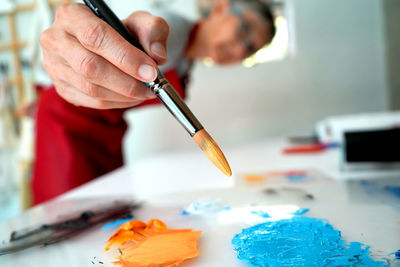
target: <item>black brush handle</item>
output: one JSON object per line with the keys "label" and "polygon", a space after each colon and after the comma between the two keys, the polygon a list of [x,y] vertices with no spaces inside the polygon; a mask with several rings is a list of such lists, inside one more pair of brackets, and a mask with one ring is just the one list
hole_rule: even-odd
{"label": "black brush handle", "polygon": [[134,46],[139,49],[145,52],[142,46],[138,41],[129,31],[126,27],[119,19],[103,0],[83,0],[86,5],[101,19],[111,26],[115,30],[125,39]]}

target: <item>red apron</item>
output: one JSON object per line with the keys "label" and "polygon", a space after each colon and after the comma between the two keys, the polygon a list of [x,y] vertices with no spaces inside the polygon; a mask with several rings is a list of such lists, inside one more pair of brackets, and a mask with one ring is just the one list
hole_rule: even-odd
{"label": "red apron", "polygon": [[[32,183],[33,201],[35,205],[52,198],[109,172],[123,165],[122,148],[122,139],[128,127],[122,116],[127,109],[98,110],[84,107],[78,107],[66,101],[58,95],[53,87],[42,92],[38,105],[36,128],[35,162]],[[163,73],[183,98],[185,93],[181,82],[175,70]],[[158,99],[147,101],[136,107],[160,103]]]}

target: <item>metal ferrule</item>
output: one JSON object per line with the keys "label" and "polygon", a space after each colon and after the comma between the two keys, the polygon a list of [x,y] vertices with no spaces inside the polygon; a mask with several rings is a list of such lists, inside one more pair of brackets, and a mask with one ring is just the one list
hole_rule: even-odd
{"label": "metal ferrule", "polygon": [[197,132],[204,128],[188,107],[183,100],[160,71],[158,77],[152,82],[147,84],[149,87],[157,97],[167,108],[170,112],[180,123],[188,132],[192,136]]}

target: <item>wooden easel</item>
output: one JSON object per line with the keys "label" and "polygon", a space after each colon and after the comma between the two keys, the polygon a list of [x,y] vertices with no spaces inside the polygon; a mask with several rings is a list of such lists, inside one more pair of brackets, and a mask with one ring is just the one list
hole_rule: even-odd
{"label": "wooden easel", "polygon": [[[10,42],[6,43],[0,43],[0,53],[9,51],[12,55],[12,60],[11,64],[13,69],[13,77],[9,78],[7,83],[10,90],[15,90],[16,102],[15,110],[25,104],[24,93],[24,81],[22,71],[21,54],[21,50],[29,46],[30,44],[28,40],[18,40],[18,27],[16,18],[18,13],[27,12],[31,12],[36,8],[38,0],[33,0],[33,3],[20,4],[16,5],[13,9],[7,12],[0,12],[0,16],[6,16],[7,18]],[[19,163],[20,172],[22,177],[21,182],[20,194],[22,206],[22,209],[27,209],[30,205],[30,179],[32,167],[32,161],[22,160]],[[72,2],[74,0],[48,0],[49,6],[54,8],[64,3]]]}

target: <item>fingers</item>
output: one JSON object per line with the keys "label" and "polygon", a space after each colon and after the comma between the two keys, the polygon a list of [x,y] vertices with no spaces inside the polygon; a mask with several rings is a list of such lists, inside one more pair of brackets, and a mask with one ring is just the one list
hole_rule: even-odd
{"label": "fingers", "polygon": [[100,85],[91,82],[84,77],[74,72],[72,68],[65,66],[59,68],[59,72],[60,71],[65,74],[64,78],[60,78],[60,80],[70,85],[75,88],[79,88],[78,90],[90,97],[95,98],[102,100],[106,100],[118,102],[133,102],[136,100],[142,100],[142,101],[146,99],[146,97],[137,97],[133,98],[118,94]]}
{"label": "fingers", "polygon": [[94,53],[102,57],[124,72],[137,79],[144,82],[151,82],[156,78],[158,73],[156,62],[143,52],[133,46],[128,42],[110,26],[92,13],[89,8],[80,4],[68,4],[58,8],[62,10],[57,12],[56,21],[60,20],[67,32],[78,39],[79,43],[84,47]]}
{"label": "fingers", "polygon": [[166,63],[167,59],[166,44],[169,32],[169,27],[166,21],[160,17],[156,17],[147,12],[142,11],[138,11],[130,15],[124,22],[128,29],[136,35],[147,54],[151,56],[157,63],[161,65]]}
{"label": "fingers", "polygon": [[[77,76],[69,65],[59,64],[56,68],[49,71],[48,72],[54,83],[56,90],[60,96],[69,102],[75,105],[99,109],[127,108],[130,107],[135,106],[145,101],[137,98],[133,99],[119,95],[109,90],[93,84],[82,78],[80,82],[75,80]],[[65,73],[65,79],[55,78],[58,73]],[[46,53],[44,56],[47,57]]]}
{"label": "fingers", "polygon": [[[81,76],[70,67],[67,62],[56,64],[53,61],[63,62],[63,59],[58,57],[55,55],[50,55],[45,50],[44,53],[45,63],[55,67],[48,68],[48,73],[56,87],[57,93],[70,103],[80,106],[84,106],[98,109],[117,108],[125,108],[135,106],[147,99],[137,97],[132,98],[120,95],[106,88],[97,85],[88,81],[85,77]],[[137,84],[143,86],[142,82]],[[145,90],[151,91],[149,89],[145,88]],[[155,97],[153,93],[151,98]],[[62,72],[62,76],[58,75]]]}
{"label": "fingers", "polygon": [[61,81],[56,84],[56,90],[64,99],[73,104],[79,106],[83,106],[96,109],[105,109],[126,108],[131,107],[139,104],[144,101],[137,100],[130,102],[118,102],[94,98],[86,95],[70,85]]}
{"label": "fingers", "polygon": [[143,83],[130,76],[108,62],[103,58],[81,47],[77,41],[71,37],[63,38],[65,39],[69,39],[64,46],[67,51],[75,56],[65,58],[65,59],[75,72],[80,76],[80,80],[87,80],[87,82],[81,83],[85,90],[85,84],[94,84],[106,88],[116,93],[109,92],[109,96],[116,95],[125,96],[131,98],[145,99],[154,97],[154,95],[148,87]]}

